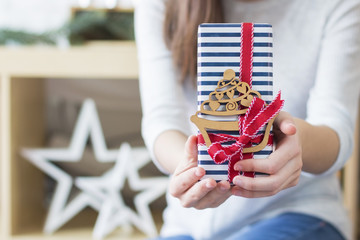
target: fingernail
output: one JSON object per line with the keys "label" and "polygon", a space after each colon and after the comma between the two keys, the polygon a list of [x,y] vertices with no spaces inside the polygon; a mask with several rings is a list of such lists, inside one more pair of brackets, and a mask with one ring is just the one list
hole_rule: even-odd
{"label": "fingernail", "polygon": [[229,189],[225,186],[221,185],[220,188],[221,191],[227,191]]}
{"label": "fingernail", "polygon": [[201,169],[197,168],[195,172],[195,174],[197,177],[201,177],[203,174]]}
{"label": "fingernail", "polygon": [[209,181],[206,183],[206,187],[210,189],[214,187],[212,183]]}
{"label": "fingernail", "polygon": [[233,183],[236,185],[240,186],[241,185],[241,181],[240,178],[236,177],[233,179]]}
{"label": "fingernail", "polygon": [[289,120],[285,120],[283,123],[286,125],[290,126],[294,126],[295,127],[296,126],[294,122]]}
{"label": "fingernail", "polygon": [[295,127],[297,126],[292,122],[288,122],[288,125]]}
{"label": "fingernail", "polygon": [[234,170],[236,171],[240,171],[241,170],[241,166],[237,164],[235,165],[234,166]]}

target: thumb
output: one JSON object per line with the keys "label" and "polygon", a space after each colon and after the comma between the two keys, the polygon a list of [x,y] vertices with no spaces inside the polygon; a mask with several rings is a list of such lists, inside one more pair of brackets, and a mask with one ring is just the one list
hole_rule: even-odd
{"label": "thumb", "polygon": [[193,135],[189,137],[188,138],[185,144],[184,153],[184,158],[179,163],[174,173],[176,175],[177,175],[192,168],[197,167],[197,136]]}
{"label": "thumb", "polygon": [[282,111],[281,111],[276,118],[274,122],[275,126],[284,134],[287,135],[292,135],[296,134],[297,129],[293,117],[289,113]]}
{"label": "thumb", "polygon": [[196,166],[197,164],[197,156],[198,152],[197,145],[197,136],[193,135],[192,135],[190,136],[189,136],[185,144],[185,155],[188,161],[195,162]]}

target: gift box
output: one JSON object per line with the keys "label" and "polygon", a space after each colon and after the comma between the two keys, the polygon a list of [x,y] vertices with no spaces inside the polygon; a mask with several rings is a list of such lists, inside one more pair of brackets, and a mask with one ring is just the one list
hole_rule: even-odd
{"label": "gift box", "polygon": [[239,23],[241,24],[201,24],[198,29],[198,73],[197,80],[198,102],[198,111],[191,117],[191,121],[195,123],[199,129],[198,142],[198,165],[206,170],[205,178],[211,177],[217,181],[226,180],[232,182],[233,177],[239,174],[254,177],[264,175],[260,173],[238,172],[233,170],[234,164],[238,161],[251,158],[264,159],[273,152],[272,135],[272,124],[275,117],[282,107],[283,103],[279,94],[274,101],[273,92],[273,45],[272,26],[268,24]]}

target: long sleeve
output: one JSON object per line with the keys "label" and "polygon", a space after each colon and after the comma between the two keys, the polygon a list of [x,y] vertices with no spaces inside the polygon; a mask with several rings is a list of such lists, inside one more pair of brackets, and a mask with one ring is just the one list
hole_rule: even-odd
{"label": "long sleeve", "polygon": [[156,138],[163,132],[167,130],[177,130],[182,132],[188,136],[191,132],[186,112],[187,108],[183,88],[177,77],[175,69],[172,62],[171,52],[167,49],[163,39],[164,1],[160,0],[148,0],[139,2],[135,12],[136,40],[138,51],[140,86],[140,93],[143,113],[142,126],[142,135],[155,163],[161,171],[165,172],[157,162],[153,151]]}
{"label": "long sleeve", "polygon": [[337,132],[340,142],[340,149],[337,160],[334,165],[323,174],[331,174],[342,168],[352,151],[353,147],[353,143],[354,128],[358,106],[358,101],[360,86],[360,5],[359,1],[339,1],[327,21],[324,32],[317,70],[315,83],[310,93],[307,109],[307,121],[315,125],[324,125],[328,126]]}

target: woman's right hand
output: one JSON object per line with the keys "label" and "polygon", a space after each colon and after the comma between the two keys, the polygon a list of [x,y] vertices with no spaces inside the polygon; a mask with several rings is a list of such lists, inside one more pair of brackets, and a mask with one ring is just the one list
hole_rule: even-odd
{"label": "woman's right hand", "polygon": [[197,209],[215,208],[222,204],[231,195],[230,184],[226,181],[222,181],[218,183],[213,179],[210,178],[199,181],[205,174],[205,170],[202,168],[197,166],[197,136],[189,136],[185,145],[185,158],[180,162],[170,180],[169,191],[171,195],[179,199],[183,207],[187,207],[188,208],[193,207]]}

